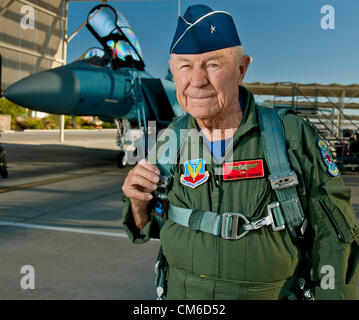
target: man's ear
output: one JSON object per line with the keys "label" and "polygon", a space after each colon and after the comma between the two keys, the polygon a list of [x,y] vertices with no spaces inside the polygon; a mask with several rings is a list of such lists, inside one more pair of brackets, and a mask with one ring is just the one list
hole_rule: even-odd
{"label": "man's ear", "polygon": [[241,59],[241,61],[239,67],[240,74],[239,85],[240,85],[244,78],[248,68],[250,64],[253,59],[248,55],[243,55]]}

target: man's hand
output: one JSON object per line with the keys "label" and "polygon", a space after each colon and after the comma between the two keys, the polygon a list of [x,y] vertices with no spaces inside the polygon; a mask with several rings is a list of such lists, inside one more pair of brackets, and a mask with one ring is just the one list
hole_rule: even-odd
{"label": "man's hand", "polygon": [[130,199],[131,203],[131,208],[136,226],[140,230],[148,223],[149,219],[148,205],[153,197],[151,193],[157,189],[157,184],[159,181],[160,172],[156,166],[152,164],[147,160],[143,159],[131,170],[129,172],[124,182],[122,189],[125,195]]}

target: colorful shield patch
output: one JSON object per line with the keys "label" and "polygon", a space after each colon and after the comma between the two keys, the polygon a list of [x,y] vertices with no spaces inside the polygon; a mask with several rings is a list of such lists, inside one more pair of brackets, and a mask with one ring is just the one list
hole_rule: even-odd
{"label": "colorful shield patch", "polygon": [[336,164],[335,164],[331,154],[328,148],[328,146],[326,142],[323,139],[319,138],[317,144],[317,145],[321,152],[321,154],[323,161],[327,167],[327,169],[330,175],[334,176],[332,177],[337,177],[339,174],[339,170]]}
{"label": "colorful shield patch", "polygon": [[258,178],[264,177],[264,173],[263,160],[259,159],[260,160],[252,160],[240,161],[229,163],[223,163],[223,181],[243,179]]}
{"label": "colorful shield patch", "polygon": [[208,180],[209,175],[208,171],[205,171],[205,160],[201,159],[195,159],[197,160],[192,160],[184,162],[185,169],[185,173],[181,175],[180,181],[183,185],[188,186],[192,188],[195,188]]}

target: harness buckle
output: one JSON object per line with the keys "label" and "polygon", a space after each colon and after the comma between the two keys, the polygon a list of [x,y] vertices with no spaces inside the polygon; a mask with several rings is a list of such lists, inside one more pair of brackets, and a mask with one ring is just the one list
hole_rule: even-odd
{"label": "harness buckle", "polygon": [[160,175],[160,181],[159,181],[157,189],[153,192],[154,197],[155,195],[155,200],[153,208],[151,212],[152,215],[156,216],[156,215],[160,216],[163,221],[167,221],[167,215],[168,207],[169,203],[167,195],[168,193],[168,188],[171,182],[172,182],[172,178],[173,177],[169,176]]}
{"label": "harness buckle", "polygon": [[160,175],[160,180],[157,186],[157,188],[154,192],[155,196],[160,199],[164,200],[168,198],[167,197],[168,189],[172,181],[173,177],[171,176]]}
{"label": "harness buckle", "polygon": [[272,188],[272,189],[276,190],[289,187],[296,186],[298,183],[298,181],[296,173],[293,171],[292,170],[289,174],[279,175],[274,176],[272,175],[269,176],[269,180],[271,184]]}
{"label": "harness buckle", "polygon": [[280,219],[279,218],[274,212],[274,210],[278,210],[278,212],[281,216],[280,207],[280,203],[278,202],[272,202],[274,203],[270,203],[267,207],[268,215],[269,215],[272,222],[271,224],[273,231],[279,231],[285,229],[285,223],[283,219],[284,218]]}
{"label": "harness buckle", "polygon": [[[245,231],[238,235],[238,222],[240,218],[247,224],[249,224],[250,223],[248,219],[243,215],[239,213],[223,213],[222,216],[221,237],[225,239],[237,240],[245,236],[249,231],[250,230],[245,230]],[[230,235],[228,235],[228,231],[230,231]]]}
{"label": "harness buckle", "polygon": [[244,225],[244,229],[249,231],[254,230],[256,230],[261,228],[264,226],[273,225],[273,220],[271,216],[269,215],[265,217],[253,222],[249,224]]}
{"label": "harness buckle", "polygon": [[154,268],[154,272],[156,275],[159,274],[159,267],[160,261],[158,261],[160,260],[156,261]]}

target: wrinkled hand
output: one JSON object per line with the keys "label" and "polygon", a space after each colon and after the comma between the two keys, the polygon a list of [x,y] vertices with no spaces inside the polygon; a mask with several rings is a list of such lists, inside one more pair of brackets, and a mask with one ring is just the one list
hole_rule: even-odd
{"label": "wrinkled hand", "polygon": [[122,189],[125,195],[130,199],[131,203],[131,208],[136,226],[141,229],[146,225],[149,219],[148,205],[153,197],[151,193],[157,189],[157,184],[160,180],[160,172],[156,166],[152,164],[147,160],[143,159],[131,170],[129,172],[124,182]]}

